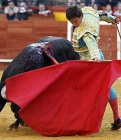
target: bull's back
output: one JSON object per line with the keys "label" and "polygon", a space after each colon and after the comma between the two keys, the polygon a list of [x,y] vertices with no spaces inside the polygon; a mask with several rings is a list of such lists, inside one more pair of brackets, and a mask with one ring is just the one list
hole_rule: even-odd
{"label": "bull's back", "polygon": [[54,57],[59,63],[64,62],[68,60],[79,60],[79,58],[80,58],[78,53],[74,51],[73,47],[71,42],[64,38],[60,37],[46,36],[48,37],[43,38],[38,41],[39,43],[48,42],[52,47],[53,52],[54,56]]}
{"label": "bull's back", "polygon": [[5,81],[5,79],[18,74],[32,70],[44,67],[51,65],[51,61],[43,52],[39,46],[33,44],[48,42],[52,47],[53,52],[54,56],[54,57],[59,63],[63,62],[67,60],[77,60],[79,59],[79,55],[75,52],[72,46],[71,42],[63,38],[59,37],[48,36],[41,39],[35,43],[29,45],[13,59],[13,60],[4,71],[1,80],[1,82]]}
{"label": "bull's back", "polygon": [[21,52],[15,57],[11,63],[9,63],[8,67],[4,70],[1,80],[1,82],[6,81],[4,80],[15,75],[25,72],[40,68],[44,67],[48,65],[50,65],[50,61],[48,57],[43,53],[40,47],[35,47],[30,45],[28,46]]}

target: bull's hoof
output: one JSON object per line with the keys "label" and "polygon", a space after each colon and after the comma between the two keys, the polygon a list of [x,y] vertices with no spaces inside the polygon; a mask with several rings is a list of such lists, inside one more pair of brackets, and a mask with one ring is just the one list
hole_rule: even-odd
{"label": "bull's hoof", "polygon": [[17,120],[7,128],[7,132],[9,132],[13,130],[16,131],[18,131],[19,121]]}
{"label": "bull's hoof", "polygon": [[18,132],[16,131],[18,131],[18,127],[17,126],[13,126],[11,125],[7,128],[7,132],[14,131]]}

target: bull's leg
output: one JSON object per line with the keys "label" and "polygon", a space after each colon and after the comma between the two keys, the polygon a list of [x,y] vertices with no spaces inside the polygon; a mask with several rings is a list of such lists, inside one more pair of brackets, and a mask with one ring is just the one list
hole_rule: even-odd
{"label": "bull's leg", "polygon": [[17,104],[11,103],[11,109],[14,114],[14,116],[16,119],[16,121],[9,126],[7,130],[8,132],[13,130],[18,131],[18,127],[20,123],[23,127],[25,125],[23,121],[21,119],[18,114],[19,108],[20,110],[19,106],[15,105]]}
{"label": "bull's leg", "polygon": [[18,131],[19,121],[20,120],[17,120],[7,128],[7,132],[8,132],[13,130]]}
{"label": "bull's leg", "polygon": [[[20,119],[21,120],[18,114],[19,113],[14,113],[14,115],[16,119],[16,121],[9,126],[7,130],[10,131],[14,130],[17,131],[18,131],[18,127],[20,123]],[[12,107],[12,102],[11,105]],[[15,105],[15,104],[14,103],[14,105]]]}
{"label": "bull's leg", "polygon": [[13,130],[18,131],[18,128],[19,124],[23,126],[27,126],[26,125],[21,119],[18,114],[19,113],[15,113],[14,117],[15,116],[16,117],[17,115],[17,120],[13,123],[7,128],[7,132],[12,131]]}

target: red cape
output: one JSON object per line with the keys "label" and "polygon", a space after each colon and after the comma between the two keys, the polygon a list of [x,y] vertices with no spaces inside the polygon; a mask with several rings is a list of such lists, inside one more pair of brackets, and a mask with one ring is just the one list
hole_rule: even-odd
{"label": "red cape", "polygon": [[101,125],[102,119],[107,103],[108,103],[109,89],[112,84],[117,78],[121,76],[121,61],[103,62],[97,63],[99,62],[77,61],[69,61],[56,65],[55,65],[28,72],[15,76],[6,80],[6,89],[7,87],[6,95],[8,100],[13,102],[20,106],[21,110],[20,109],[19,114],[23,121],[30,127],[37,132],[42,135],[51,136],[58,136],[79,134],[80,135],[86,135],[98,132]]}

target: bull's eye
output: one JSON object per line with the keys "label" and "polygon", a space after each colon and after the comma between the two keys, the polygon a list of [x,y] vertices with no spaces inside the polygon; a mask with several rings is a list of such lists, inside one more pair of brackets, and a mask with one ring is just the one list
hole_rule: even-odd
{"label": "bull's eye", "polygon": [[1,91],[1,95],[5,100],[6,98],[6,86],[4,86]]}

